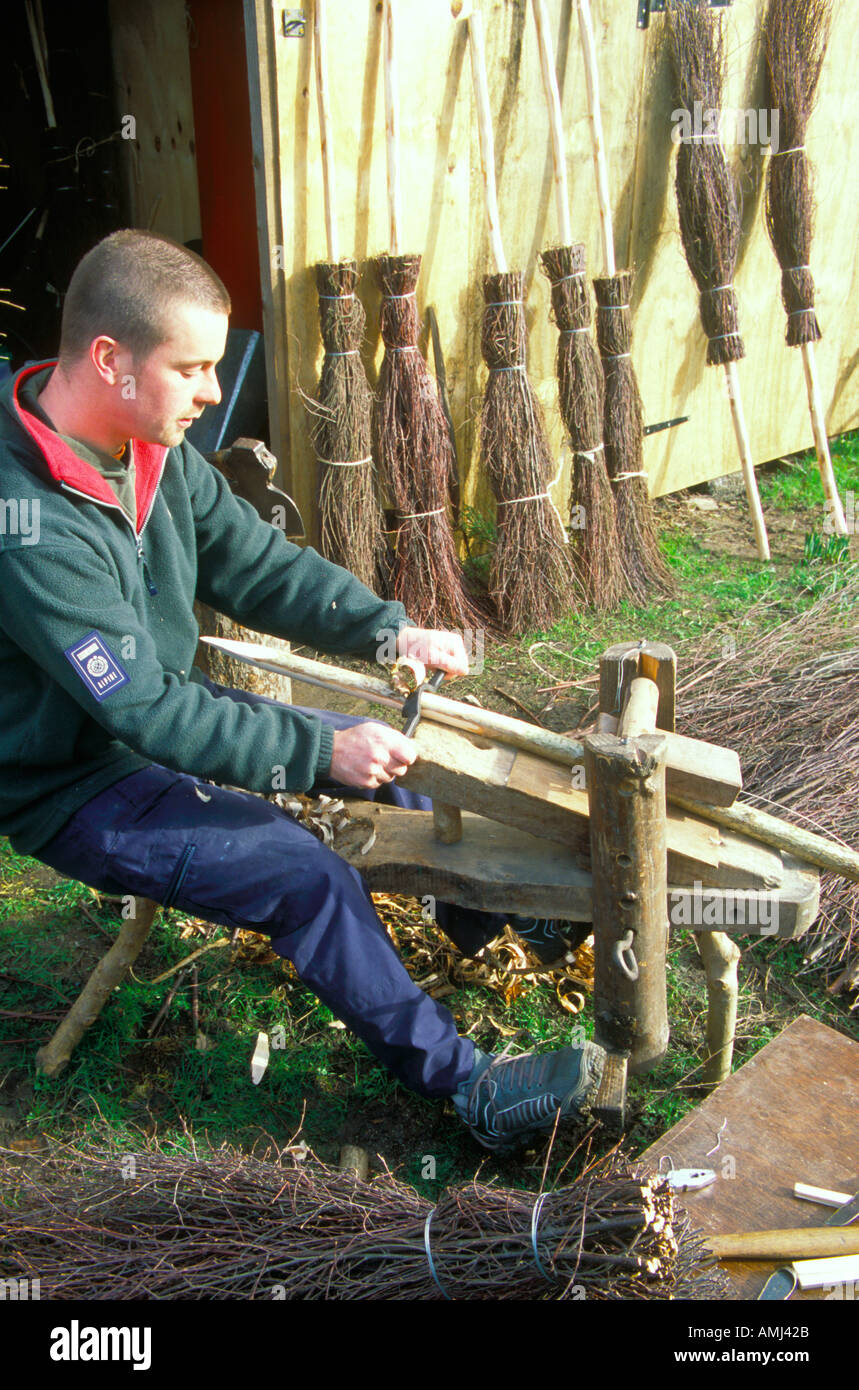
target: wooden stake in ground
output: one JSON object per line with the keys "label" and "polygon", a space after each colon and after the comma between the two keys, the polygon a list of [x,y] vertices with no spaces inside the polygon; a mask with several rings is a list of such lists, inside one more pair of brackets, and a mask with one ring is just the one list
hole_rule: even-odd
{"label": "wooden stake in ground", "polygon": [[556,361],[560,408],[572,452],[570,513],[572,554],[588,603],[595,608],[612,608],[626,591],[617,536],[614,499],[606,468],[603,444],[604,385],[599,359],[592,337],[590,297],[587,282],[584,244],[573,245],[560,100],[544,0],[533,0],[543,82],[550,120],[556,201],[561,245],[542,252],[541,261],[551,284],[552,306],[559,333]]}
{"label": "wooden stake in ground", "polygon": [[48,1077],[57,1076],[64,1070],[75,1048],[85,1033],[98,1017],[107,1000],[123,980],[139,954],[148,936],[160,904],[150,900],[135,898],[135,915],[124,921],[113,945],[95,967],[82,991],[52,1037],[36,1054],[37,1069]]}
{"label": "wooden stake in ground", "polygon": [[828,43],[831,19],[831,0],[770,0],[765,20],[765,49],[768,79],[766,105],[778,118],[778,148],[772,150],[767,172],[766,195],[766,224],[782,273],[782,298],[787,317],[786,344],[801,347],[813,433],[827,510],[827,530],[844,536],[848,531],[833,472],[817,378],[814,344],[822,337],[814,306],[814,281],[809,264],[814,225],[814,200],[811,185],[811,168],[805,149],[806,128],[813,109],[821,70]]}
{"label": "wooden stake in ground", "polygon": [[[760,559],[769,560],[770,554],[745,421],[736,363],[746,355],[740,331],[737,298],[733,285],[741,232],[741,220],[736,188],[717,131],[710,128],[709,113],[721,111],[725,63],[722,16],[696,0],[671,0],[667,10],[667,27],[675,75],[674,107],[685,111],[690,131],[681,137],[677,152],[676,191],[681,237],[685,256],[699,291],[700,318],[708,341],[706,362],[724,367],[734,429]],[[701,111],[708,113],[707,129],[701,129]]]}
{"label": "wooden stake in ground", "polygon": [[568,536],[549,490],[554,470],[540,407],[527,375],[522,272],[509,272],[500,233],[495,175],[495,157],[485,65],[482,18],[477,10],[468,17],[471,61],[478,120],[482,172],[491,247],[496,273],[484,276],[483,291],[485,303],[480,348],[489,371],[480,426],[481,459],[497,502],[498,540],[490,571],[490,594],[496,603],[506,632],[549,627],[584,597],[576,577]]}
{"label": "wooden stake in ground", "polygon": [[397,514],[393,591],[416,622],[427,627],[472,627],[486,624],[486,616],[465,589],[448,513],[450,485],[455,476],[456,462],[451,438],[434,382],[418,346],[417,284],[422,257],[402,254],[399,164],[399,117],[393,0],[385,0],[383,13],[388,194],[391,254],[379,257],[373,263],[382,294],[380,329],[385,348],[374,418],[375,449],[384,476],[390,487]]}
{"label": "wooden stake in ground", "polygon": [[371,588],[378,588],[384,551],[383,518],[376,494],[371,444],[371,394],[360,352],[366,320],[363,307],[356,294],[358,271],[354,260],[339,260],[334,169],[329,101],[324,0],[316,0],[314,18],[317,91],[321,140],[328,261],[316,265],[315,272],[319,301],[320,327],[325,352],[315,400],[307,400],[311,432],[319,466],[320,549],[326,557],[348,569]]}
{"label": "wooden stake in ground", "polygon": [[607,470],[614,490],[617,534],[621,552],[621,566],[632,594],[638,603],[646,603],[655,594],[671,594],[675,585],[658,545],[643,460],[643,408],[631,357],[631,325],[630,298],[633,278],[630,270],[617,271],[606,158],[602,127],[595,43],[588,0],[576,0],[584,66],[600,222],[604,275],[594,281],[597,304],[597,338],[603,366],[605,389],[603,437]]}

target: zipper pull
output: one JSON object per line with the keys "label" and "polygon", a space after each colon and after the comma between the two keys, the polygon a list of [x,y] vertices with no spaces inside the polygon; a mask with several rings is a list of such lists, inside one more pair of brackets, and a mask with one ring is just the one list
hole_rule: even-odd
{"label": "zipper pull", "polygon": [[158,591],[151,578],[144,555],[141,536],[136,536],[137,553],[142,566],[142,573],[144,582],[150,595],[157,595]]}

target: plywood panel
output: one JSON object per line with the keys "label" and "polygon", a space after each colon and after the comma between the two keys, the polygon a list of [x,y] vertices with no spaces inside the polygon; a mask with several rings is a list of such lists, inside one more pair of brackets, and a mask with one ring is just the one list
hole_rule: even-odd
{"label": "plywood panel", "polygon": [[[691,423],[648,438],[645,458],[654,495],[734,470],[738,465],[720,370],[705,367],[696,292],[680,249],[674,196],[670,96],[659,15],[645,32],[635,29],[634,6],[593,0],[618,262],[635,265],[634,352],[648,423],[687,413]],[[465,24],[451,17],[449,0],[398,0],[404,227],[407,248],[425,255],[418,297],[421,311],[431,304],[437,312],[466,499],[488,510],[492,502],[476,466],[476,423],[485,376],[479,350],[482,275],[489,269]],[[557,240],[548,133],[532,17],[525,0],[483,0],[503,239],[511,266],[525,270],[530,373],[547,412],[552,447],[560,460],[562,436],[554,378],[555,329],[549,320],[548,285],[538,267],[538,251]],[[326,254],[310,25],[303,39],[279,34],[283,6],[269,1],[276,89],[285,308],[276,354],[287,365],[289,430],[282,426],[280,450],[291,440],[291,484],[306,515],[314,513],[315,472],[299,390],[313,391],[321,357],[312,264]],[[813,258],[825,337],[818,353],[830,433],[859,424],[849,306],[859,300],[851,205],[851,149],[857,140],[849,75],[859,62],[859,33],[841,6],[835,18],[833,52],[823,76],[820,109],[809,132],[809,152],[819,167],[821,225]],[[363,261],[386,248],[387,224],[379,0],[329,0],[329,50],[341,251]],[[737,279],[749,359],[741,366],[753,449],[758,462],[806,445],[810,440],[800,355],[785,348],[778,270],[762,222],[762,155],[750,149],[742,161],[747,229]],[[547,0],[566,127],[574,236],[587,244],[592,274],[600,273],[598,221],[577,24],[572,0]],[[758,32],[764,0],[737,0],[727,14],[731,74],[725,100],[735,106],[761,105],[762,75]],[[368,271],[359,289],[369,316],[366,361],[372,382],[380,361],[377,292]],[[560,504],[567,498],[566,474],[555,492]],[[843,236],[827,235],[827,226],[843,226]]]}
{"label": "plywood panel", "polygon": [[153,230],[183,242],[199,238],[201,230],[194,147],[194,131],[186,14],[183,0],[147,0],[131,6],[121,0],[110,0],[111,37],[118,115],[133,115],[136,124],[137,140],[120,142],[126,156],[125,164],[132,225]]}

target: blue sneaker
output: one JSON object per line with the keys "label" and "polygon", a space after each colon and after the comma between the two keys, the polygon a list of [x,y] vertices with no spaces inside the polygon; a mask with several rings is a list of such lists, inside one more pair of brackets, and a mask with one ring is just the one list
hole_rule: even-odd
{"label": "blue sneaker", "polygon": [[552,1131],[559,1109],[562,1117],[576,1115],[586,1110],[598,1089],[605,1061],[605,1051],[596,1044],[588,1042],[581,1048],[570,1047],[542,1054],[532,1052],[509,1058],[505,1052],[496,1056],[475,1050],[475,1062],[469,1078],[459,1086],[453,1097],[454,1106],[473,1136],[484,1147],[498,1153],[511,1151],[536,1134]]}

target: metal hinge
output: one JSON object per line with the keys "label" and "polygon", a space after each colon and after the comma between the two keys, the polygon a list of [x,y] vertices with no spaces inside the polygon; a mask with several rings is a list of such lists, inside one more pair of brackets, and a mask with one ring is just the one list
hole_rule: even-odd
{"label": "metal hinge", "polygon": [[[637,27],[641,29],[648,28],[651,13],[665,12],[667,5],[667,0],[638,0]],[[703,0],[710,7],[726,7],[732,4],[734,0]]]}
{"label": "metal hinge", "polygon": [[283,9],[282,14],[282,35],[288,37],[305,37],[307,22],[307,16],[302,10],[292,9]]}

